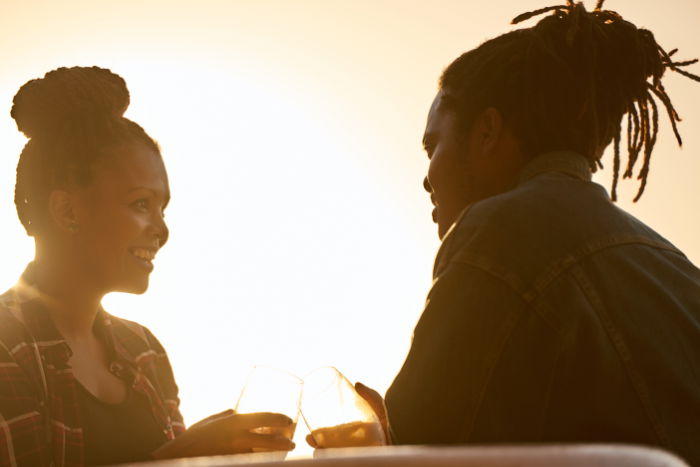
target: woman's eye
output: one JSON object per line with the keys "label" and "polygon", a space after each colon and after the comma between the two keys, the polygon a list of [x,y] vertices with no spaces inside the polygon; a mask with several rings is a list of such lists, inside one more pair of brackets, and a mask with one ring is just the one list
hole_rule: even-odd
{"label": "woman's eye", "polygon": [[137,208],[140,209],[148,209],[148,201],[144,199],[140,200],[138,200],[133,203],[132,205]]}

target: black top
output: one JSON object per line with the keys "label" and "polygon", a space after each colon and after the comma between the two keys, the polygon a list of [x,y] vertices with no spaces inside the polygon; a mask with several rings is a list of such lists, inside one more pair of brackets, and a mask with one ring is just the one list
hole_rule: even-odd
{"label": "black top", "polygon": [[150,460],[150,453],[167,441],[166,437],[154,418],[148,401],[144,395],[136,393],[132,388],[128,388],[126,399],[119,404],[111,404],[101,401],[76,381],[78,388],[78,404],[81,412],[85,446],[85,466],[101,465]]}

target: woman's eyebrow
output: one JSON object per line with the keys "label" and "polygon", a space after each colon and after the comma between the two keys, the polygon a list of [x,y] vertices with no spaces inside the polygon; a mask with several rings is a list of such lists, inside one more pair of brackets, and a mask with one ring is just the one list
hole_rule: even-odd
{"label": "woman's eyebrow", "polygon": [[132,188],[131,188],[126,192],[130,193],[134,191],[143,190],[149,191],[155,195],[159,194],[158,193],[158,189],[152,187],[146,186],[140,185],[142,186],[136,186]]}
{"label": "woman's eyebrow", "polygon": [[[128,189],[127,194],[131,193],[135,191],[144,190],[150,192],[154,197],[158,197],[160,193],[158,189],[156,189],[146,186],[138,186]],[[163,197],[166,205],[170,200],[170,191],[166,189],[163,193]]]}

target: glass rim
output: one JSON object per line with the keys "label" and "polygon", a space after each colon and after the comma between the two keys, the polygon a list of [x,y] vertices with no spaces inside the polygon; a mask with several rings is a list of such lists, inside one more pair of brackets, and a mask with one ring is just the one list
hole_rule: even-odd
{"label": "glass rim", "polygon": [[244,382],[233,409],[235,413],[239,413],[239,408],[242,399],[257,370],[260,370],[268,372],[287,378],[290,382],[298,384],[297,411],[295,419],[298,417],[301,407],[301,402],[303,394],[304,381],[296,375],[286,370],[279,368],[266,365],[253,365],[245,378]]}
{"label": "glass rim", "polygon": [[256,365],[258,364],[252,366],[246,377],[246,382],[250,377],[254,373],[256,369],[260,369],[268,371],[275,371],[273,372],[284,374],[289,377],[298,381],[302,384],[304,380],[300,377],[293,373],[285,369],[268,365]]}
{"label": "glass rim", "polygon": [[326,365],[328,366],[323,366],[315,368],[307,373],[302,377],[302,380],[305,380],[306,378],[314,373],[324,370],[331,370],[339,375],[354,387],[354,386],[346,376],[339,370],[334,366],[330,365]]}

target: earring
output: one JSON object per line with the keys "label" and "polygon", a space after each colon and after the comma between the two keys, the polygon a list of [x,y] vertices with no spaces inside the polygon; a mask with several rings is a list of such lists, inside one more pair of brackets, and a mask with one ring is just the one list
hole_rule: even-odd
{"label": "earring", "polygon": [[78,224],[73,222],[68,225],[68,230],[72,233],[76,233],[78,230]]}

